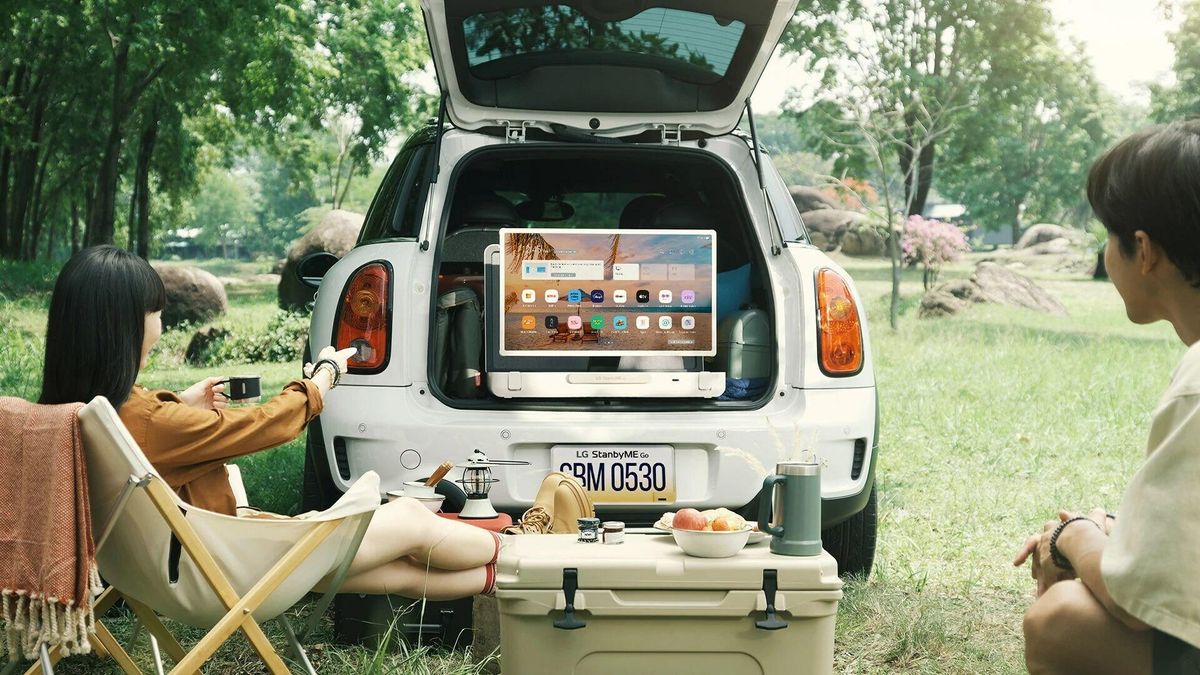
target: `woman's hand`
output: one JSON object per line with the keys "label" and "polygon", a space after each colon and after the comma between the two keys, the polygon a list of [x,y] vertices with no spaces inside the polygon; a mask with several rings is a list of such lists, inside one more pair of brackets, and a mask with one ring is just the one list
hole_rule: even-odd
{"label": "woman's hand", "polygon": [[[347,348],[340,351],[331,346],[327,346],[318,353],[316,361],[319,362],[326,359],[334,361],[338,366],[342,374],[346,374],[348,367],[348,360],[358,352],[357,348]],[[306,363],[303,369],[305,376],[314,382],[323,395],[332,388],[333,376],[328,367],[315,370],[313,363]]]}
{"label": "woman's hand", "polygon": [[229,401],[225,392],[224,377],[209,377],[189,387],[178,394],[183,403],[193,407],[205,410],[213,410],[226,408]]}
{"label": "woman's hand", "polygon": [[1027,559],[1031,559],[1031,576],[1037,583],[1037,596],[1040,597],[1050,586],[1061,581],[1074,579],[1075,575],[1074,570],[1065,570],[1059,567],[1052,559],[1049,548],[1051,536],[1060,524],[1071,516],[1065,511],[1060,511],[1059,519],[1046,521],[1043,527],[1043,532],[1029,537],[1021,548],[1013,562],[1014,566],[1021,566]]}

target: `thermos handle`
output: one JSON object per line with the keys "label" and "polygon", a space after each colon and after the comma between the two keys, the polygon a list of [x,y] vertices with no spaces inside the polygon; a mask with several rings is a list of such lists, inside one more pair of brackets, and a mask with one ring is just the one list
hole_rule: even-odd
{"label": "thermos handle", "polygon": [[761,493],[758,514],[758,522],[760,531],[776,537],[784,537],[784,531],[782,527],[773,527],[769,525],[772,516],[773,498],[775,485],[785,480],[784,476],[772,474],[764,478],[763,489]]}

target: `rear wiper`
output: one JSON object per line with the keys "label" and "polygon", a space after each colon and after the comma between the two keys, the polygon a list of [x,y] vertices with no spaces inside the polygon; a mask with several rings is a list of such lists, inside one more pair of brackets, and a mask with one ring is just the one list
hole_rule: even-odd
{"label": "rear wiper", "polygon": [[598,136],[588,131],[559,123],[550,123],[549,125],[554,136],[559,139],[572,142],[602,144],[624,144],[618,139],[602,136]]}

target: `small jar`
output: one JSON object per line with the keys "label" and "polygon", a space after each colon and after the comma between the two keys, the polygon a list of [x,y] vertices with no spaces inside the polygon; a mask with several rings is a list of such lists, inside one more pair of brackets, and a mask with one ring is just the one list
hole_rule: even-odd
{"label": "small jar", "polygon": [[595,543],[599,541],[600,525],[601,521],[597,518],[582,517],[577,519],[579,529],[578,542],[583,543]]}
{"label": "small jar", "polygon": [[619,544],[623,543],[624,539],[625,524],[620,521],[605,521],[602,527],[602,544]]}

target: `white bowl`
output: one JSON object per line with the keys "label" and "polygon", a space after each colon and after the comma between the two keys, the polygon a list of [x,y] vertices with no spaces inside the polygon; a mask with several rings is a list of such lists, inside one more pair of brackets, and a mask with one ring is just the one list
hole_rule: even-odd
{"label": "white bowl", "polygon": [[436,490],[434,486],[427,486],[421,481],[409,481],[402,484],[405,486],[404,495],[415,498],[426,497],[431,498],[437,496]]}
{"label": "white bowl", "polygon": [[672,528],[672,534],[676,542],[687,555],[706,558],[723,558],[735,556],[746,544],[751,533],[751,527],[738,531],[707,531],[685,530]]}

